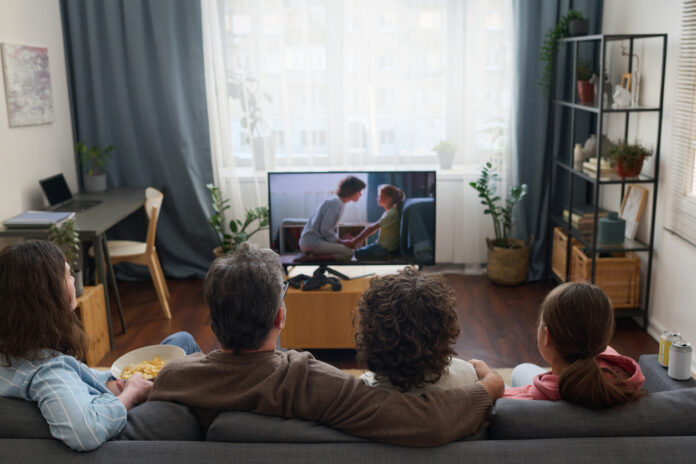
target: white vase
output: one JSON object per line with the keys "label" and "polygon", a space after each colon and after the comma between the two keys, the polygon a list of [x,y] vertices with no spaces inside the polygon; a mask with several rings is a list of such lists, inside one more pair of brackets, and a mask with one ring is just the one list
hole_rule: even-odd
{"label": "white vase", "polygon": [[258,170],[268,170],[272,169],[275,161],[276,145],[276,141],[274,136],[263,136],[261,137],[256,137],[252,138],[252,149],[254,157],[255,169]]}
{"label": "white vase", "polygon": [[452,151],[444,151],[442,152],[438,152],[438,156],[440,167],[441,169],[446,170],[451,169],[453,164],[454,154],[456,154]]}
{"label": "white vase", "polygon": [[105,174],[101,174],[97,175],[84,175],[84,188],[86,192],[91,193],[100,193],[105,191],[107,187],[107,183]]}

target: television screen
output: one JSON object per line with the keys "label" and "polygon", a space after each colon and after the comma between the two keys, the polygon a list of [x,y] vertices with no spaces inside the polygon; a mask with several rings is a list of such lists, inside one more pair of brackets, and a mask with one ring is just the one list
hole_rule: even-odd
{"label": "television screen", "polygon": [[435,248],[435,171],[399,172],[354,172],[268,173],[271,247],[280,254],[283,265],[310,264],[401,264],[405,263],[434,264]]}

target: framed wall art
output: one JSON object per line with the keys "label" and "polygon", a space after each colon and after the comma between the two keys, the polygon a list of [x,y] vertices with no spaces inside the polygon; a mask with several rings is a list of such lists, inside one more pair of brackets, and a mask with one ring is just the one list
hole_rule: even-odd
{"label": "framed wall art", "polygon": [[9,127],[17,127],[50,123],[54,121],[54,115],[48,56],[48,48],[2,43],[0,47],[0,52],[2,56],[3,71],[9,122]]}

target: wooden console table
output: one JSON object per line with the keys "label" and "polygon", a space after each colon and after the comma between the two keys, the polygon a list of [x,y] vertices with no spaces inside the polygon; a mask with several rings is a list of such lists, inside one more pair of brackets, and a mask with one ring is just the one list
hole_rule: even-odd
{"label": "wooden console table", "polygon": [[90,366],[96,366],[99,362],[110,350],[110,341],[106,315],[104,291],[103,284],[95,286],[84,286],[83,293],[77,300],[79,317],[89,338],[89,343],[86,355],[86,364]]}
{"label": "wooden console table", "polygon": [[357,303],[369,283],[369,278],[365,277],[347,281],[341,281],[342,290],[335,292],[328,285],[321,290],[305,291],[289,288],[285,300],[287,311],[285,326],[280,335],[280,343],[283,348],[329,348],[334,349],[355,348],[354,335],[355,331],[352,324],[353,313],[357,314]]}

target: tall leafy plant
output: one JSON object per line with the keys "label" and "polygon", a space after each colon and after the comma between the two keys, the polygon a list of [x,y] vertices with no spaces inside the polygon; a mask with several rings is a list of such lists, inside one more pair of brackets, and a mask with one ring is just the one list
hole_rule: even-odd
{"label": "tall leafy plant", "polygon": [[66,260],[70,266],[73,273],[79,272],[79,264],[80,242],[78,234],[75,228],[75,219],[70,219],[63,222],[59,225],[51,224],[49,228],[48,239],[59,247],[64,253]]}
{"label": "tall leafy plant", "polygon": [[569,25],[570,21],[577,19],[581,20],[586,19],[578,10],[570,10],[566,15],[559,19],[558,23],[546,33],[545,38],[540,50],[540,59],[544,64],[541,76],[538,82],[538,85],[544,96],[549,97],[550,93],[551,81],[553,77],[553,66],[557,49],[557,40],[569,36]]}
{"label": "tall leafy plant", "polygon": [[[230,220],[226,227],[224,220],[224,211],[230,208],[228,199],[223,196],[219,188],[212,184],[206,184],[210,193],[214,212],[209,218],[209,222],[215,231],[222,250],[225,254],[235,249],[240,244],[246,241],[253,235],[262,230],[268,229],[269,221],[269,211],[268,207],[247,208],[244,220],[236,219]],[[256,221],[256,229],[249,232],[246,230]]]}
{"label": "tall leafy plant", "polygon": [[515,206],[519,202],[526,196],[528,189],[526,184],[510,187],[508,197],[505,199],[504,206],[500,206],[501,197],[497,195],[497,183],[499,180],[499,174],[495,172],[491,163],[487,162],[483,168],[480,176],[478,180],[474,182],[470,182],[470,186],[478,192],[478,196],[481,200],[481,204],[485,206],[484,214],[490,214],[492,218],[494,227],[495,237],[494,245],[505,248],[511,248],[510,234],[514,221],[513,211]]}

